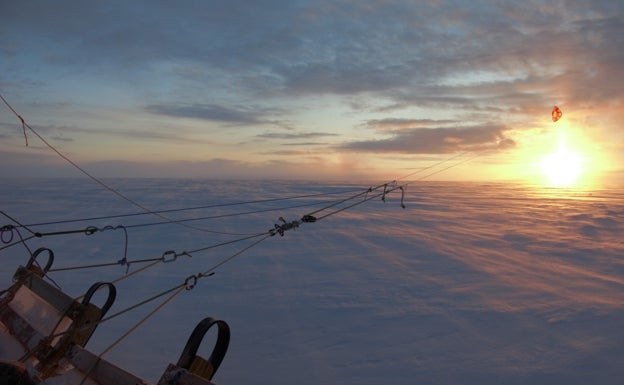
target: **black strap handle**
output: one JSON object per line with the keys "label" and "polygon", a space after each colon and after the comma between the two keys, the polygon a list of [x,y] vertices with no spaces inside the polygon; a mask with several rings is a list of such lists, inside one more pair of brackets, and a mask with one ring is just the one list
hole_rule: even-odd
{"label": "black strap handle", "polygon": [[43,270],[44,275],[48,272],[52,265],[54,260],[54,254],[52,250],[48,248],[44,247],[40,247],[33,253],[32,254],[26,266],[26,268],[30,270],[31,267],[40,253],[44,251],[48,251],[48,260]]}
{"label": "black strap handle", "polygon": [[108,311],[114,302],[116,295],[116,288],[112,283],[108,282],[97,282],[91,286],[85,294],[82,303],[84,306],[90,303],[92,297],[95,293],[99,289],[104,286],[108,286],[108,296],[106,301],[101,308],[102,316]]}
{"label": "black strap handle", "polygon": [[184,349],[178,361],[177,366],[188,370],[197,354],[200,345],[206,333],[213,325],[217,325],[218,329],[217,341],[207,362],[212,366],[212,374],[208,380],[210,380],[219,367],[224,358],[228,348],[230,337],[230,331],[229,327],[225,321],[214,319],[209,317],[202,320],[195,328],[190,336]]}

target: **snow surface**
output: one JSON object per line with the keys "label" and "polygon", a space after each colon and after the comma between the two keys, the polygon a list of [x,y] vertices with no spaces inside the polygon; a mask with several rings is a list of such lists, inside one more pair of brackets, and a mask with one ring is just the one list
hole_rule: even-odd
{"label": "snow surface", "polygon": [[[216,269],[216,275],[198,280],[196,288],[182,293],[103,357],[155,383],[169,362],[175,363],[194,326],[207,315],[227,320],[233,333],[229,351],[213,381],[221,385],[252,384],[588,384],[621,384],[624,373],[624,193],[619,189],[583,191],[534,188],[509,184],[414,182],[407,189],[405,210],[400,207],[400,194],[393,194],[384,202],[375,200],[265,240]],[[246,234],[267,232],[282,217],[287,221],[297,220],[325,204],[364,190],[369,183],[333,184],[276,181],[136,180],[112,179],[106,183],[151,209],[168,209],[340,191],[344,194],[166,213],[171,218],[222,216],[188,223],[208,230]],[[87,179],[6,179],[1,181],[2,210],[24,224],[126,213],[140,211]],[[179,257],[175,262],[158,265],[117,284],[118,298],[108,315],[183,283],[187,276],[204,271],[251,244],[258,238]],[[54,268],[119,261],[123,257],[124,237],[120,229],[89,234],[50,236],[27,241],[31,251],[42,245],[54,249]],[[128,228],[128,260],[159,257],[167,250],[194,250],[236,238],[168,224]],[[79,296],[95,281],[109,281],[124,275],[126,268],[119,266],[49,273],[68,294]],[[99,354],[161,302],[156,301],[100,325],[86,348]],[[40,232],[162,222],[160,218],[148,215],[31,227]],[[18,245],[0,251],[0,282],[7,287],[17,266],[29,260],[25,247]],[[199,352],[207,358],[215,337],[210,332]],[[103,303],[105,294],[98,294],[94,302]],[[252,211],[256,214],[220,216]],[[133,264],[130,273],[144,265]],[[12,223],[4,217],[0,225]]]}

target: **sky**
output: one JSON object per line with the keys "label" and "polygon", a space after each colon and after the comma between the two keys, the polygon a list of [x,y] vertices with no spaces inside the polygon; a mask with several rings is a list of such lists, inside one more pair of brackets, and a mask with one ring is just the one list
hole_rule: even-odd
{"label": "sky", "polygon": [[[624,1],[272,1],[229,1],[56,1],[0,2],[0,92],[18,113],[55,148],[97,177],[156,177],[328,179],[343,180],[410,178],[454,180],[514,180],[545,184],[624,184],[624,75]],[[29,131],[27,147],[20,121],[5,104],[0,106],[0,155],[4,161],[0,176],[72,176],[80,174]],[[558,122],[551,121],[551,109],[557,104],[564,114]]]}

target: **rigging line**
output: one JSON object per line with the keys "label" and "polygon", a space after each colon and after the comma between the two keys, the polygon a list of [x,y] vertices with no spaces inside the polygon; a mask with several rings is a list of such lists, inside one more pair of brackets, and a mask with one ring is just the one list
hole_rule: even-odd
{"label": "rigging line", "polygon": [[[211,276],[219,268],[275,234],[270,232],[258,234],[252,237],[243,238],[237,241],[263,236],[260,239],[252,243],[214,265],[203,272],[187,277],[184,283],[167,290],[100,320],[98,324],[119,316],[175,291],[172,295],[117,340],[98,357],[100,357],[109,351],[147,320],[178,295],[182,292],[182,289],[189,290],[193,289],[200,278]],[[386,189],[387,185],[384,185],[384,192],[373,195],[350,205],[334,211],[316,219],[319,220],[330,216],[378,197],[383,196],[403,186],[397,186]],[[214,247],[219,245],[214,246],[192,250],[193,251],[185,251],[180,254],[176,254],[172,261],[176,259],[178,255],[188,255]],[[161,260],[155,261],[151,264],[135,272],[136,273],[161,262],[165,262],[164,255],[171,252],[165,252]],[[128,277],[120,277],[117,282]],[[222,243],[227,244],[235,242],[235,241]],[[381,185],[372,190],[377,190]]]}
{"label": "rigging line", "polygon": [[0,247],[0,251],[4,250],[16,245],[23,244],[27,249],[32,254],[28,248],[25,242],[31,239],[36,238],[36,236],[32,235],[26,238],[22,238],[18,241],[8,244],[5,246]]}
{"label": "rigging line", "polygon": [[[20,239],[21,240],[16,242],[0,248],[0,251],[17,244],[22,244],[28,252],[30,257],[33,258],[33,253],[32,251],[26,242],[27,241],[37,236],[33,235],[25,239],[22,235],[19,229],[11,225],[11,241],[12,239],[12,232],[14,229]],[[60,290],[62,290],[59,284],[53,279],[46,274],[43,276],[47,279]],[[34,263],[41,269],[41,267],[36,259],[34,259]],[[6,226],[2,228],[3,230]]]}
{"label": "rigging line", "polygon": [[[0,93],[0,97],[7,106],[21,121],[24,127],[26,127],[33,133],[49,148],[75,168],[96,183],[110,192],[129,203],[143,210],[147,213],[157,216],[165,220],[170,220],[167,217],[158,213],[154,212],[145,206],[137,202],[111,187],[98,178],[88,172],[68,157],[63,154],[53,146],[49,142],[27,123],[24,120],[13,108],[4,97]],[[212,231],[200,228],[183,223],[179,223],[179,225],[192,229],[205,232],[215,233]]]}
{"label": "rigging line", "polygon": [[25,121],[7,101],[0,93],[0,97],[2,100],[6,105],[17,117],[20,120],[22,124],[23,132],[25,140],[26,146],[28,146],[28,138],[26,134],[26,129],[27,125]]}
{"label": "rigging line", "polygon": [[[138,228],[151,226],[171,224],[211,219],[215,219],[253,214],[291,209],[317,205],[322,204],[327,202],[314,202],[312,203],[306,203],[282,207],[263,209],[251,211],[214,215],[194,218],[178,219],[170,219],[166,221],[156,222],[151,222],[139,224],[112,226],[106,226],[103,228],[98,228],[94,226],[90,226],[84,229],[70,230],[53,232],[35,233],[37,237],[57,235],[63,235],[83,233],[90,236],[96,232],[101,232],[107,230],[116,229],[120,227],[124,229],[133,228]],[[213,231],[211,232],[227,235],[247,236],[256,234],[246,233],[238,233]],[[328,206],[330,207],[355,197],[351,197]],[[326,208],[315,211],[316,212],[324,210]],[[357,196],[362,195],[362,193],[355,195]],[[32,227],[37,225],[28,225]]]}
{"label": "rigging line", "polygon": [[[325,202],[316,202],[312,203],[306,203],[302,204],[283,207],[263,209],[252,211],[241,212],[208,216],[203,217],[191,218],[175,220],[171,220],[171,224],[172,223],[196,221],[210,219],[215,219],[238,216],[261,213],[275,211],[286,210],[296,208],[318,205]],[[170,223],[170,222],[154,222],[152,223],[148,223],[129,225],[125,226],[128,228],[141,227],[145,227],[149,226],[166,224]],[[254,235],[252,234],[236,234],[239,235]]]}
{"label": "rigging line", "polygon": [[58,150],[53,146],[42,136],[28,124],[24,122],[24,120],[0,93],[0,97],[8,108],[22,121],[25,127],[26,127],[42,141],[46,146],[71,165],[90,179],[117,196],[131,204],[149,213],[153,213],[147,208],[109,186],[101,180],[88,172]]}
{"label": "rigging line", "polygon": [[[267,233],[261,233],[238,239],[224,242],[200,248],[181,252],[183,253],[165,252],[162,257],[155,261],[150,267],[155,264],[161,262],[165,262],[164,257],[165,254],[170,253],[175,253],[173,259],[166,261],[167,262],[176,260],[179,255],[189,255],[215,248],[254,238],[262,237],[262,238],[242,249],[236,253],[220,262],[204,272],[194,276],[196,280],[207,275],[226,263],[270,237],[274,235],[270,231]],[[387,194],[400,188],[402,186],[397,186],[383,191],[385,192],[373,195],[343,208],[339,209],[317,218],[319,220],[330,216],[368,201]],[[383,184],[372,189],[373,191],[379,189]],[[119,280],[127,278],[125,276],[119,279]],[[355,196],[361,195],[360,193]],[[370,190],[366,190],[367,193]]]}
{"label": "rigging line", "polygon": [[438,166],[458,157],[462,156],[468,153],[468,151],[464,151],[462,152],[454,155],[436,163],[418,170],[416,171],[400,177],[395,180],[401,180],[420,173],[430,169]]}
{"label": "rigging line", "polygon": [[155,295],[135,304],[117,312],[113,314],[101,319],[98,323],[103,323],[122,315],[155,300],[177,290],[185,288],[186,283],[183,283]]}
{"label": "rigging line", "polygon": [[400,186],[396,186],[398,187],[393,187],[387,190],[382,193],[379,193],[369,196],[362,200],[328,213],[322,216],[316,217],[316,221],[320,220],[341,212],[356,206],[364,203],[370,200],[383,196],[400,188]]}
{"label": "rigging line", "polygon": [[[153,262],[150,264],[142,267],[130,273],[128,273],[110,282],[110,283],[115,284],[133,276],[133,275],[137,274],[154,266],[162,262],[163,262],[162,258],[153,259]],[[83,298],[85,294],[84,294],[80,296],[73,299],[77,301],[78,301]]]}
{"label": "rigging line", "polygon": [[367,189],[366,190],[354,195],[333,203],[318,210],[308,213],[308,215],[312,215],[318,213],[345,202],[367,194],[378,189],[382,187],[387,186],[387,182],[386,184],[381,184],[375,187],[371,187]]}
{"label": "rigging line", "polygon": [[163,258],[159,257],[157,258],[150,258],[126,261],[120,260],[116,262],[105,263],[76,266],[63,267],[57,268],[51,268],[47,271],[52,272],[75,270],[94,268],[103,267],[117,266],[121,265],[121,266],[125,265],[129,267],[131,264],[135,264],[151,262],[162,262]]}
{"label": "rigging line", "polygon": [[33,235],[36,235],[36,233],[31,230],[28,225],[24,225],[22,224],[14,218],[5,212],[1,210],[0,209],[0,214],[1,214],[11,221],[19,225],[14,227],[19,227],[23,228],[29,232]]}
{"label": "rigging line", "polygon": [[442,172],[474,159],[482,155],[478,153],[473,156],[465,159],[464,159],[444,168],[435,171],[422,177],[417,179],[417,180],[421,180],[434,175]]}
{"label": "rigging line", "polygon": [[[26,241],[36,237],[35,233],[28,238],[24,238],[19,230],[16,226],[10,225],[4,225],[0,230],[0,241],[3,243],[7,243],[7,245],[0,248],[0,251],[18,244],[22,244],[28,252],[31,257],[33,254],[32,250],[27,245]],[[15,231],[20,239],[21,240],[11,243],[13,239],[13,231]],[[10,233],[10,237],[7,239],[4,235],[5,231]],[[1,213],[9,218],[11,218],[4,213]]]}
{"label": "rigging line", "polygon": [[212,273],[218,268],[229,262],[236,257],[240,255],[246,251],[257,245],[271,236],[268,232],[264,237],[247,246],[234,254],[221,261],[202,273],[196,276],[196,280],[202,277],[208,276]]}
{"label": "rigging line", "polygon": [[[103,318],[97,322],[98,325],[124,314],[146,304],[177,290],[181,292],[183,288],[187,290],[193,289],[198,280],[202,278],[212,276],[215,270],[260,243],[271,236],[269,233],[259,234],[259,236],[264,234],[264,237],[254,242],[214,265],[207,270],[190,276],[185,279],[185,282],[169,289],[155,295],[104,318]],[[65,331],[51,337],[56,337],[68,333]],[[121,280],[127,278],[124,277],[112,282],[113,284]],[[191,279],[193,279],[193,284],[189,283]],[[156,261],[153,265],[162,261]],[[83,297],[84,295],[77,298],[77,300]],[[151,266],[146,266],[146,268]],[[176,295],[180,293],[175,293]]]}
{"label": "rigging line", "polygon": [[113,284],[115,284],[121,281],[131,277],[160,263],[164,262],[164,260],[162,260],[162,258],[155,260],[151,263],[136,270],[130,273],[126,273],[126,274],[110,282]]}
{"label": "rigging line", "polygon": [[102,356],[103,356],[111,350],[121,342],[129,335],[146,322],[150,318],[154,315],[170,302],[181,293],[183,292],[186,287],[186,284],[184,284],[180,288],[169,297],[166,299],[154,309],[131,328],[127,331],[115,341],[107,348],[98,355],[98,359],[93,363],[89,370],[85,373],[80,385],[83,385],[86,380],[97,365]]}
{"label": "rigging line", "polygon": [[[301,195],[276,198],[272,198],[248,201],[235,202],[220,204],[215,204],[200,206],[180,208],[153,211],[156,213],[165,213],[185,211],[198,210],[210,208],[215,208],[233,206],[252,204],[265,203],[286,200],[291,200],[325,196],[343,194],[359,191],[359,189],[353,189],[351,190],[339,191],[324,193]],[[148,215],[151,213],[141,212],[137,212],[133,213],[121,214],[104,216],[81,218],[65,220],[45,222],[22,225],[18,226],[39,226],[77,222],[83,222],[97,220],[119,218],[137,216]]]}
{"label": "rigging line", "polygon": [[[271,236],[266,233],[261,233],[259,234],[253,235],[249,237],[245,238],[238,239],[233,241],[225,242],[216,245],[205,247],[198,249],[189,251],[189,253],[196,253],[201,251],[205,251],[217,247],[223,246],[231,244],[235,242],[246,241],[247,239],[251,239],[260,237],[264,235],[260,240],[253,243],[252,246],[257,244],[261,242]],[[251,246],[243,249],[243,251],[248,250]],[[217,264],[215,268],[222,265],[222,264]],[[233,255],[236,256],[241,253]],[[233,258],[231,256],[228,260]]]}
{"label": "rigging line", "polygon": [[[165,251],[161,257],[132,260],[121,263],[123,260],[108,263],[94,264],[53,268],[48,271],[53,272],[84,269],[94,268],[115,266],[124,264],[128,266],[133,264],[140,263],[153,262],[153,264],[147,266],[150,267],[161,262],[171,262],[177,259],[178,256],[189,255],[203,251],[216,248],[259,237],[264,235],[267,233],[259,233],[236,239],[211,245],[188,251],[184,251],[180,253],[177,253],[173,251]],[[132,273],[124,275],[123,277],[113,282],[113,284],[139,272],[145,270],[146,266]],[[166,259],[167,256],[172,254],[174,255],[170,259]]]}

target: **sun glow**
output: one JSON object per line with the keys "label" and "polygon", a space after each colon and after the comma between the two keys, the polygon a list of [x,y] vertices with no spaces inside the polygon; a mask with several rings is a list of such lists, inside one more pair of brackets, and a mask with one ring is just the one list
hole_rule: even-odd
{"label": "sun glow", "polygon": [[583,157],[578,153],[568,148],[564,139],[560,139],[559,146],[557,151],[546,156],[542,159],[541,168],[550,186],[555,187],[572,187],[576,185],[584,171],[583,164]]}

